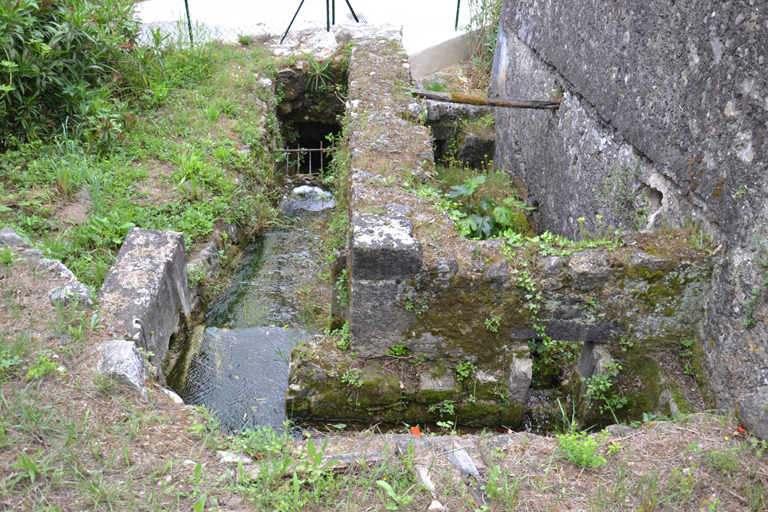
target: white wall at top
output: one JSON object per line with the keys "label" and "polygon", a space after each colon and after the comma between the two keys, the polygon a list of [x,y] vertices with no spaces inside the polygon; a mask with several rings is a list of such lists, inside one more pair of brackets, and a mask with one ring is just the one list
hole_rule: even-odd
{"label": "white wall at top", "polygon": [[[356,13],[363,15],[369,24],[387,24],[403,27],[403,43],[407,51],[411,54],[459,35],[454,29],[456,14],[457,0],[349,0]],[[233,30],[255,27],[259,23],[264,23],[271,32],[284,32],[302,0],[188,0],[192,21]],[[138,14],[144,23],[176,21],[185,16],[184,0],[145,0],[137,5]],[[295,28],[324,26],[326,22],[326,0],[305,0],[294,25]],[[345,0],[336,0],[336,23],[349,23],[347,16],[349,11]],[[459,26],[466,25],[469,19],[468,0],[461,0]]]}

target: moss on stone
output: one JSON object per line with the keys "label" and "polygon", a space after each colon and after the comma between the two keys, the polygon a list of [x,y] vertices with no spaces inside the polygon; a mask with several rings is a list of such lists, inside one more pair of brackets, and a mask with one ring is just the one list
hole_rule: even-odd
{"label": "moss on stone", "polygon": [[462,396],[463,390],[461,383],[457,382],[452,389],[443,391],[431,390],[420,390],[416,396],[415,401],[425,404],[434,404],[446,400],[456,401]]}
{"label": "moss on stone", "polygon": [[401,394],[398,377],[384,368],[376,364],[371,364],[362,369],[360,376],[362,384],[356,391],[356,403],[365,408],[376,406],[391,406],[399,401]]}

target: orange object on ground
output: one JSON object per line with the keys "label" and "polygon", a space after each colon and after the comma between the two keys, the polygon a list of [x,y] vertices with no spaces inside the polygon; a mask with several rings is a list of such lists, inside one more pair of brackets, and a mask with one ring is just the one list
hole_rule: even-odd
{"label": "orange object on ground", "polygon": [[419,427],[415,426],[411,428],[411,433],[416,436],[420,435],[421,431]]}

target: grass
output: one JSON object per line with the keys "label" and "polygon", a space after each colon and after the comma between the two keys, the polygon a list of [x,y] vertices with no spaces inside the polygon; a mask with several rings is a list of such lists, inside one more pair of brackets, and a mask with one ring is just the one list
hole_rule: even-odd
{"label": "grass", "polygon": [[[255,86],[257,76],[274,77],[274,60],[262,46],[242,48],[211,44],[192,50],[180,49],[163,51],[164,68],[149,77],[155,85],[146,96],[134,101],[135,113],[125,144],[115,144],[106,152],[97,152],[62,133],[48,142],[36,141],[20,145],[0,156],[0,170],[5,178],[0,186],[0,221],[41,247],[47,256],[62,260],[93,291],[99,287],[128,230],[133,226],[184,231],[186,244],[191,251],[225,221],[251,232],[264,228],[274,219],[275,185],[278,180],[266,149],[273,134],[278,135],[272,92]],[[246,146],[251,150],[248,154],[241,152]],[[150,92],[163,90],[162,96]]]}

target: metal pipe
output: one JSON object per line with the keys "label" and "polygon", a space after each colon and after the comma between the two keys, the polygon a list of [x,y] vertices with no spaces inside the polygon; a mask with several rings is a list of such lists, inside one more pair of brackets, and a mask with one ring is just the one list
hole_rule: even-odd
{"label": "metal pipe", "polygon": [[[280,41],[280,44],[282,44],[285,38],[300,10],[303,5],[304,1],[305,0],[301,0],[301,2],[288,27],[285,32]],[[191,32],[191,27],[190,30]]]}
{"label": "metal pipe", "polygon": [[457,8],[455,26],[455,30],[458,30],[459,15],[460,9],[460,4],[461,0],[458,0],[457,4]]}
{"label": "metal pipe", "polygon": [[335,25],[335,0],[331,0],[332,2],[332,24]]}
{"label": "metal pipe", "polygon": [[323,168],[323,143],[324,142],[320,141],[320,150],[321,148],[320,155],[320,171],[322,174]]}
{"label": "metal pipe", "polygon": [[193,45],[193,40],[192,29],[189,10],[188,4],[188,0],[184,0],[187,18],[188,24],[188,28],[190,40],[190,47],[194,46]]}
{"label": "metal pipe", "polygon": [[350,3],[349,0],[345,0],[352,14],[355,21],[355,22],[359,23],[359,20]]}
{"label": "metal pipe", "polygon": [[330,6],[329,4],[330,0],[326,0],[326,19],[327,23],[326,24],[327,28],[327,32],[330,32]]}

